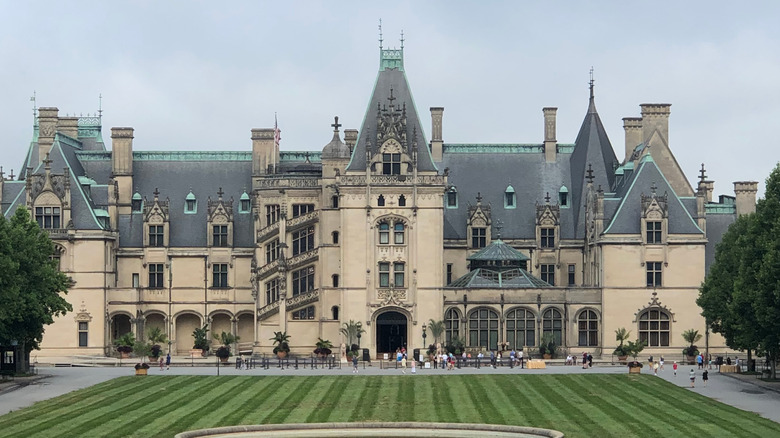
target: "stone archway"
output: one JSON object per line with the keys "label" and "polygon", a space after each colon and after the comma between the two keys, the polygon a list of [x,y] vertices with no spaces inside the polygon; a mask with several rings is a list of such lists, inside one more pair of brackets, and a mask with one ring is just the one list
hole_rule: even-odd
{"label": "stone archway", "polygon": [[237,334],[240,339],[238,343],[240,350],[251,349],[251,347],[254,343],[254,319],[252,314],[244,313],[237,316]]}
{"label": "stone archway", "polygon": [[111,319],[111,340],[112,342],[123,335],[127,333],[133,332],[133,329],[130,316],[126,314],[115,314]]}
{"label": "stone archway", "polygon": [[395,352],[397,348],[406,348],[408,337],[408,319],[406,315],[400,312],[390,310],[377,315],[375,324],[376,346],[378,354]]}
{"label": "stone archway", "polygon": [[197,328],[201,327],[201,320],[196,314],[186,313],[178,316],[175,321],[176,329],[175,348],[178,355],[189,355],[189,351],[193,348],[194,342],[193,331]]}

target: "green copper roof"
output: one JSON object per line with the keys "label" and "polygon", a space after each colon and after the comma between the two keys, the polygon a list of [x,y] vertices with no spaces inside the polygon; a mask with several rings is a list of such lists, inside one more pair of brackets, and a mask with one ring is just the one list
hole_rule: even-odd
{"label": "green copper roof", "polygon": [[397,69],[403,72],[403,47],[400,49],[380,49],[380,71],[383,71],[387,69]]}
{"label": "green copper roof", "polygon": [[185,198],[185,200],[194,200],[196,199],[195,196],[191,190]]}
{"label": "green copper roof", "polygon": [[518,268],[501,271],[479,268],[472,271],[452,283],[447,287],[462,288],[504,288],[508,289],[525,288],[544,288],[551,287],[549,284],[533,276],[523,269]]}
{"label": "green copper roof", "polygon": [[468,257],[467,260],[472,261],[526,261],[530,259],[521,252],[511,247],[501,240],[498,239],[476,253]]}
{"label": "green copper roof", "polygon": [[249,196],[245,190],[240,197],[240,200],[248,200],[250,199]]}
{"label": "green copper roof", "polygon": [[142,198],[140,194],[141,193],[135,192],[133,196],[132,197],[133,200],[141,200]]}

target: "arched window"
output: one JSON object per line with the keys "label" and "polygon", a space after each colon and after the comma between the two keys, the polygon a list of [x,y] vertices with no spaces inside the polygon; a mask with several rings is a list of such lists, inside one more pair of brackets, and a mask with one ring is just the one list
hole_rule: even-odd
{"label": "arched window", "polygon": [[510,209],[516,208],[516,203],[515,190],[510,184],[505,190],[504,199],[504,207]]}
{"label": "arched window", "polygon": [[338,274],[333,274],[332,277],[332,286],[335,287],[339,287],[339,280],[340,278]]}
{"label": "arched window", "polygon": [[497,312],[486,308],[482,308],[472,311],[469,317],[469,347],[479,347],[490,350],[497,350],[498,344],[498,332],[499,320]]}
{"label": "arched window", "polygon": [[598,346],[598,319],[596,313],[590,309],[585,311],[581,312],[578,318],[578,346]]}
{"label": "arched window", "polygon": [[460,321],[461,317],[459,312],[455,309],[450,308],[445,314],[445,343],[450,343],[453,338],[460,338]]}
{"label": "arched window", "polygon": [[507,335],[506,340],[510,348],[521,348],[525,346],[535,346],[535,327],[536,323],[534,314],[529,310],[520,308],[509,311],[506,318]]}
{"label": "arched window", "polygon": [[398,222],[394,224],[394,243],[397,244],[404,244],[405,239],[404,237],[405,231],[405,227],[403,223],[399,222]]}
{"label": "arched window", "polygon": [[568,207],[569,205],[569,195],[567,187],[564,184],[559,190],[559,203],[560,207]]}
{"label": "arched window", "polygon": [[337,306],[333,306],[331,309],[332,315],[332,319],[335,320],[339,320],[339,307]]}
{"label": "arched window", "polygon": [[453,188],[450,188],[446,195],[446,207],[449,208],[457,208],[458,204],[457,191],[455,187],[451,187]]}
{"label": "arched window", "polygon": [[562,346],[562,329],[563,323],[560,311],[554,308],[545,310],[543,314],[542,323],[543,335],[551,332],[557,345]]}
{"label": "arched window", "polygon": [[400,195],[399,198],[398,205],[402,207],[405,206],[406,206],[406,199],[404,195]]}
{"label": "arched window", "polygon": [[377,205],[380,206],[385,206],[385,199],[383,195],[379,195],[379,196],[377,199]]}
{"label": "arched window", "polygon": [[668,314],[662,310],[658,309],[651,309],[643,312],[639,317],[639,340],[646,342],[648,346],[652,347],[657,346],[669,346],[670,332],[670,318]]}
{"label": "arched window", "polygon": [[132,213],[140,213],[142,210],[143,202],[140,193],[136,192],[135,192],[131,200],[131,209]]}
{"label": "arched window", "polygon": [[339,208],[339,196],[337,195],[333,195],[331,198],[331,207],[334,208]]}
{"label": "arched window", "polygon": [[333,231],[332,234],[332,243],[334,244],[338,244],[339,242],[339,232],[337,231]]}
{"label": "arched window", "polygon": [[390,225],[388,223],[384,222],[379,224],[379,243],[382,244],[389,244]]}

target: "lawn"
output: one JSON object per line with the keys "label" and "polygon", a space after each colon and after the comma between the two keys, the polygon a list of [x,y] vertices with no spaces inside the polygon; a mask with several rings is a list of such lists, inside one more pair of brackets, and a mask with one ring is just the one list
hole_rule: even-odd
{"label": "lawn", "polygon": [[240,424],[371,421],[420,421],[493,423],[542,427],[563,431],[567,437],[657,437],[724,436],[757,437],[780,436],[780,424],[714,401],[651,376],[605,375],[476,375],[408,376],[313,376],[309,377],[171,376],[122,377],[82,390],[73,392],[0,417],[0,435],[7,437],[109,436],[114,437],[170,437],[184,430]]}

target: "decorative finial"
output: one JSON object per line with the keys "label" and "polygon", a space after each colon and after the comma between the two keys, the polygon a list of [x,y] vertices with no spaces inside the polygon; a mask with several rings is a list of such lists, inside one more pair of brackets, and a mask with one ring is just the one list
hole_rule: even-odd
{"label": "decorative finial", "polygon": [[590,185],[591,183],[592,185],[594,179],[592,167],[590,163],[588,164],[588,168],[586,172],[586,179]]}
{"label": "decorative finial", "polygon": [[546,194],[545,198],[544,198],[547,204],[551,203],[550,202],[551,197],[550,196],[549,192],[546,192]]}
{"label": "decorative finial", "polygon": [[650,188],[653,196],[656,196],[656,191],[657,189],[656,182],[654,181],[651,186]]}
{"label": "decorative finial", "polygon": [[380,17],[379,22],[379,27],[378,25],[379,33],[379,42],[380,50],[384,49],[383,48],[383,44],[382,25],[382,20]]}
{"label": "decorative finial", "polygon": [[700,182],[705,182],[706,180],[705,166],[703,162],[701,165],[700,176]]}
{"label": "decorative finial", "polygon": [[482,197],[480,192],[479,191],[476,197],[478,205],[479,203],[480,205],[482,201]]}
{"label": "decorative finial", "polygon": [[390,102],[390,107],[393,108],[394,104],[393,105],[393,101],[397,99],[397,98],[394,97],[393,92],[394,91],[392,87],[390,89],[390,95],[388,98],[388,99]]}
{"label": "decorative finial", "polygon": [[503,221],[499,219],[497,219],[494,223],[494,227],[496,230],[496,237],[499,241],[501,237],[501,230],[503,227]]}
{"label": "decorative finial", "polygon": [[100,93],[99,96],[99,104],[98,117],[101,118],[102,118],[102,93]]}
{"label": "decorative finial", "polygon": [[156,186],[154,191],[153,194],[155,198],[156,201],[159,197],[160,192],[159,191],[157,187]]}
{"label": "decorative finial", "polygon": [[45,170],[49,171],[51,169],[51,165],[50,167],[52,161],[49,156],[49,153],[46,153],[45,159],[43,160],[45,164]]}
{"label": "decorative finial", "polygon": [[593,74],[594,70],[592,66],[590,69],[590,77],[589,84],[590,94],[590,98],[593,99],[594,97],[594,76]]}
{"label": "decorative finial", "polygon": [[15,176],[12,168],[9,175],[9,180],[14,180]]}
{"label": "decorative finial", "polygon": [[342,125],[338,123],[339,118],[340,117],[336,116],[334,118],[334,124],[331,124],[332,127],[334,127],[334,132],[339,132],[339,127],[342,126]]}
{"label": "decorative finial", "polygon": [[404,45],[404,41],[405,41],[404,37],[404,33],[402,29],[401,31],[400,46],[400,47],[403,51]]}
{"label": "decorative finial", "polygon": [[0,180],[4,179],[4,175],[5,175],[3,171],[3,167],[1,165],[0,167]]}
{"label": "decorative finial", "polygon": [[30,99],[31,102],[33,102],[33,106],[32,111],[33,109],[34,124],[36,124],[37,114],[36,92],[34,89],[33,95]]}
{"label": "decorative finial", "polygon": [[219,188],[217,193],[220,200],[223,198],[224,193],[221,186]]}

